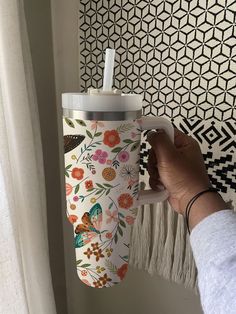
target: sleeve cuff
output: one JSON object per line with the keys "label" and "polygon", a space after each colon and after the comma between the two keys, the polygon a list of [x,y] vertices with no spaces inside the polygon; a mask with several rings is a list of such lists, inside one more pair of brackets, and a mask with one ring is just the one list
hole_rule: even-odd
{"label": "sleeve cuff", "polygon": [[226,209],[221,211],[216,212],[203,219],[200,223],[195,226],[191,233],[190,237],[190,241],[192,248],[196,264],[198,268],[212,262],[212,260],[215,264],[219,264],[223,262],[226,256],[230,256],[231,254],[235,254],[236,246],[236,213],[231,210]]}

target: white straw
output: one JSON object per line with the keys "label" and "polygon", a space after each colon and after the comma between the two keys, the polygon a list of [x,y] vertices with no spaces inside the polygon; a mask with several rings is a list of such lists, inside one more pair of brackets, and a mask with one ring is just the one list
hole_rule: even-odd
{"label": "white straw", "polygon": [[106,49],[105,60],[104,74],[103,83],[103,91],[110,91],[112,90],[113,80],[114,62],[115,56],[115,49],[108,49],[110,48]]}

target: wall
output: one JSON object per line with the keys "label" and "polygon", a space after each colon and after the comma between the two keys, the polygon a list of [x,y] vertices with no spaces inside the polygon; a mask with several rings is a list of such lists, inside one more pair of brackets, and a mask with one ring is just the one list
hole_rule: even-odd
{"label": "wall", "polygon": [[[196,138],[201,146],[208,172],[214,186],[218,188],[226,200],[231,199],[236,203],[235,193],[236,189],[234,170],[236,161],[235,157],[236,99],[235,87],[236,83],[235,6],[235,2],[222,0],[210,1],[187,0],[167,1],[152,0],[146,1],[139,0],[133,1],[115,0],[107,1],[99,0],[95,1],[81,0],[80,13],[80,51],[81,87],[83,91],[91,86],[101,88],[104,62],[104,52],[107,47],[116,48],[114,86],[124,92],[131,92],[143,94],[143,111],[145,115],[164,116],[169,119],[184,132]],[[143,143],[141,153],[141,173],[145,174],[148,145]]]}
{"label": "wall", "polygon": [[38,0],[24,0],[25,11],[27,23],[33,66],[40,119],[43,150],[46,183],[47,209],[49,244],[50,262],[53,281],[53,285],[55,296],[58,314],[67,314],[65,276],[64,255],[63,244],[62,221],[61,184],[60,185],[59,161],[58,133],[57,128],[57,114],[54,75],[53,53],[52,46],[51,11],[50,1],[46,0],[36,1]]}

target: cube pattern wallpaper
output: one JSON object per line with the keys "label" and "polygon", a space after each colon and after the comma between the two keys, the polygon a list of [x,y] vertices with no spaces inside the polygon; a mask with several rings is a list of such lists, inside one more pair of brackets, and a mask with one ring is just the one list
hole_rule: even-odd
{"label": "cube pattern wallpaper", "polygon": [[[167,1],[151,0],[147,1],[137,0],[132,1],[122,0],[112,0],[108,1],[100,0],[80,0],[80,71],[81,91],[86,91],[88,87],[100,88],[102,84],[105,48],[116,48],[116,56],[114,74],[114,87],[120,89],[125,93],[137,93],[143,95],[143,115],[163,116],[171,120],[173,124],[184,132],[196,138],[201,146],[207,168],[213,184],[228,198],[235,200],[236,182],[236,55],[236,4],[234,0],[191,1],[179,0]],[[143,142],[141,153],[141,174],[145,175],[149,145]]]}

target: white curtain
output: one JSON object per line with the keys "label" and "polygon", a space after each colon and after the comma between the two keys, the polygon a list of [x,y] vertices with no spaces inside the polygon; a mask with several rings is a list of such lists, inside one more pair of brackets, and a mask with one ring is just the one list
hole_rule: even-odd
{"label": "white curtain", "polygon": [[34,87],[30,53],[27,35],[23,6],[19,0],[0,0],[0,310],[1,314],[25,313],[36,314],[51,314],[56,313],[50,270],[46,225],[46,208],[42,154],[38,113]]}

